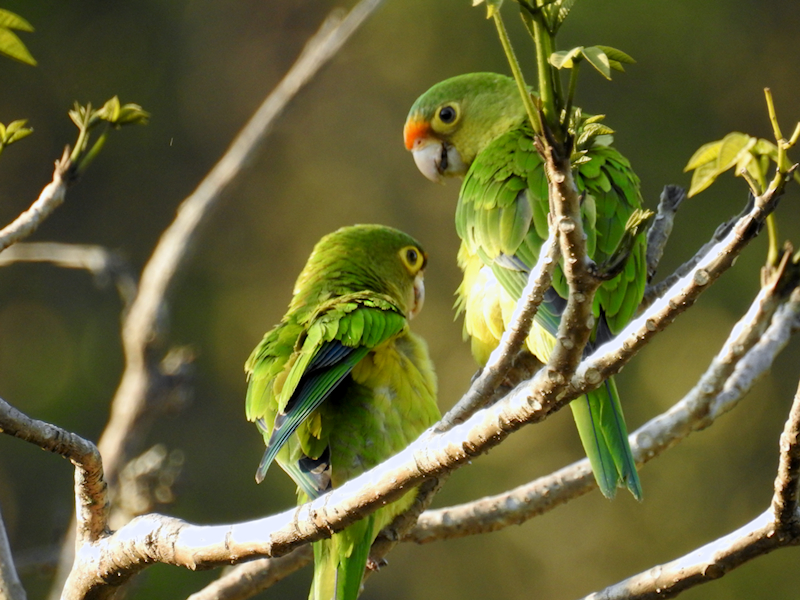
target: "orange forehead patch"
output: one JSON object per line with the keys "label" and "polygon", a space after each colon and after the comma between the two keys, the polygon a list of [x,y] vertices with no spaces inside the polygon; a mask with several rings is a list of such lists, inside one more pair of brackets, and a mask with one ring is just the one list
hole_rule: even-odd
{"label": "orange forehead patch", "polygon": [[409,118],[406,122],[404,128],[404,138],[406,150],[412,150],[416,140],[428,137],[430,133],[430,128],[429,123],[421,119],[417,119]]}

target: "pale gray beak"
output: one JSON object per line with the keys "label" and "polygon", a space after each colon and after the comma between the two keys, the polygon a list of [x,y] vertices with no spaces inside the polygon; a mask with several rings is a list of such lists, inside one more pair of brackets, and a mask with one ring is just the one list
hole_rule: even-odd
{"label": "pale gray beak", "polygon": [[414,296],[412,306],[409,312],[408,318],[409,320],[415,317],[421,310],[423,306],[425,297],[424,276],[422,270],[415,276],[413,288],[413,294]]}
{"label": "pale gray beak", "polygon": [[449,176],[463,175],[467,169],[455,147],[437,140],[430,139],[426,140],[417,140],[412,151],[415,162],[421,173],[427,178],[435,182],[441,182],[444,177]]}

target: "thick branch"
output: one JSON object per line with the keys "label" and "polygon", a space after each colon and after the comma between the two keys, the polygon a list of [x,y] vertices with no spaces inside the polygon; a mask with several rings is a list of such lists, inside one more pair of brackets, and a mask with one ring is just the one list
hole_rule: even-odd
{"label": "thick branch", "polygon": [[[730,336],[696,386],[668,411],[656,417],[631,434],[630,441],[634,457],[638,465],[642,465],[678,443],[693,432],[710,426],[719,416],[732,409],[751,388],[759,377],[769,370],[777,355],[787,344],[790,334],[800,330],[800,294],[796,294],[790,302],[775,310],[774,288],[761,291],[747,313],[733,329]],[[406,539],[422,543],[490,532],[524,522],[594,489],[596,485],[587,458],[507,492],[460,505],[426,512],[420,518],[416,527]]]}
{"label": "thick branch", "polygon": [[108,510],[107,488],[103,476],[103,467],[97,448],[90,442],[76,435],[53,425],[30,418],[0,398],[0,431],[29,442],[66,458],[75,465],[75,488],[77,512],[78,536],[79,543],[92,543],[106,533]]}
{"label": "thick branch", "polygon": [[[550,413],[586,390],[592,380],[586,381],[586,369],[582,368],[565,394],[562,383],[539,372],[534,379],[492,407],[479,411],[464,423],[443,434],[427,434],[389,461],[314,502],[285,513],[255,522],[233,526],[199,527],[153,515],[137,519],[116,533],[83,548],[64,594],[70,598],[81,598],[105,587],[108,582],[121,582],[155,560],[196,569],[248,559],[257,556],[279,556],[305,543],[331,534],[390,501],[428,478],[440,476],[500,443],[511,433],[527,423],[541,421]],[[668,302],[665,308],[656,306],[629,328],[623,352],[613,346],[602,354],[599,350],[586,361],[615,372],[648,342],[652,326],[647,325],[657,317],[668,324],[683,310],[683,303]],[[754,236],[758,229],[744,226],[753,219],[749,215],[731,233],[714,256],[699,265],[687,284],[677,291],[681,297],[692,301],[707,287],[708,279],[716,276],[730,266],[732,259],[744,246],[743,237]],[[764,216],[775,203],[756,203],[753,210]],[[655,330],[664,327],[657,320]]]}
{"label": "thick branch", "polygon": [[63,203],[68,185],[67,176],[71,164],[69,158],[69,149],[67,146],[61,159],[56,161],[52,182],[45,186],[37,200],[15,220],[0,231],[0,252],[17,242],[31,235],[38,227],[57,207]]}

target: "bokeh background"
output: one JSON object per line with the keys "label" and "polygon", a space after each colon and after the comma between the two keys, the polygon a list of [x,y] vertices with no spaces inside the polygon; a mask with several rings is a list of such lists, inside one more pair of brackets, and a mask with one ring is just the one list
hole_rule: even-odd
{"label": "bokeh background", "polygon": [[[452,223],[458,184],[432,185],[420,175],[402,144],[401,129],[411,102],[432,83],[464,71],[509,71],[490,22],[466,0],[388,0],[285,112],[260,154],[212,219],[172,298],[170,343],[190,345],[198,356],[193,401],[182,413],[159,420],[148,441],[184,451],[185,464],[169,514],[202,524],[249,520],[293,505],[293,484],[278,468],[257,488],[252,477],[263,447],[254,427],[245,421],[243,363],[261,335],[283,315],[296,276],[317,238],[342,225],[376,221],[404,229],[422,241],[430,254],[426,308],[413,327],[427,339],[439,374],[443,410],[463,393],[475,369],[450,308],[460,275],[454,262],[458,242]],[[180,0],[127,3],[98,0],[4,0],[0,5],[29,19],[38,30],[22,36],[39,63],[35,69],[0,58],[0,123],[27,117],[36,134],[3,153],[0,163],[0,224],[8,223],[30,204],[51,176],[53,162],[75,135],[66,112],[74,101],[100,103],[115,94],[152,112],[151,124],[115,134],[86,176],[32,239],[100,244],[122,252],[138,272],[177,209],[295,59],[304,42],[340,0]],[[528,523],[486,536],[396,549],[387,568],[370,580],[363,598],[574,598],[700,546],[745,523],[768,506],[777,459],[777,442],[800,372],[800,346],[796,339],[743,404],[706,431],[695,434],[641,471],[646,501],[637,503],[624,493],[611,503],[595,492]],[[560,35],[560,47],[597,43],[620,47],[639,61],[610,83],[584,69],[578,101],[588,112],[607,114],[619,147],[640,174],[647,205],[654,208],[664,183],[689,184],[683,166],[697,147],[734,129],[770,138],[762,87],[771,86],[786,131],[800,118],[800,71],[797,0],[711,0],[700,3],[581,0]],[[113,288],[98,286],[87,273],[21,263],[0,269],[0,396],[29,414],[98,440],[123,365],[119,339],[120,302]],[[640,354],[618,379],[629,426],[636,428],[687,393],[757,291],[766,240],[760,238],[690,312]],[[22,558],[57,544],[72,514],[72,469],[67,462],[8,436],[0,436],[0,504],[15,552]],[[435,504],[443,506],[503,491],[578,459],[583,455],[568,410],[539,426],[525,429],[451,477]],[[662,276],[691,256],[722,221],[740,210],[747,196],[743,182],[729,175],[683,207],[662,265]],[[799,549],[788,549],[760,558],[721,580],[686,593],[686,599],[796,598],[800,586]],[[156,566],[135,580],[135,598],[184,598],[217,575]],[[800,243],[799,195],[794,188],[777,211],[782,235]],[[310,575],[308,568],[262,594],[263,598],[305,598]],[[506,15],[519,56],[533,81],[532,48],[510,5]],[[23,575],[31,599],[45,595],[49,574],[37,569]]]}

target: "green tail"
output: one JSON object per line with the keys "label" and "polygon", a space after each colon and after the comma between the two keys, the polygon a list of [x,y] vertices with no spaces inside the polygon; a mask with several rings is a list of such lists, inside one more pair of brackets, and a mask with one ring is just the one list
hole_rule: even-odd
{"label": "green tail", "polygon": [[642,500],[642,490],[628,440],[628,435],[616,385],[613,378],[609,378],[603,385],[570,403],[581,441],[591,465],[596,480],[603,495],[610,499],[614,497],[617,487],[627,487],[637,500]]}
{"label": "green tail", "polygon": [[356,600],[359,594],[369,553],[374,538],[373,534],[375,515],[370,516],[349,526],[329,539],[321,540],[313,544],[314,558],[314,576],[308,600]]}

